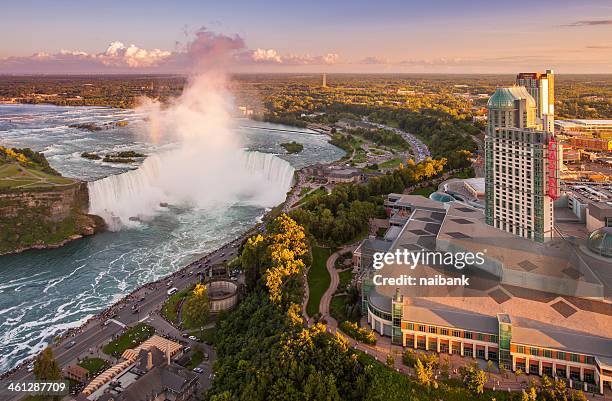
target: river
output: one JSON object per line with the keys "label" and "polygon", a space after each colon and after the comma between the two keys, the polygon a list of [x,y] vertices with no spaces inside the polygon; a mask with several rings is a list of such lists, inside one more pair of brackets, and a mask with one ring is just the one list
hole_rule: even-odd
{"label": "river", "polygon": [[[173,206],[160,208],[151,219],[114,232],[107,232],[73,242],[59,249],[35,250],[0,257],[0,372],[10,369],[22,360],[39,352],[63,330],[76,326],[142,284],[155,280],[174,271],[244,232],[258,222],[266,211],[264,206],[238,199],[204,208]],[[103,178],[120,174],[138,174],[138,165],[112,164],[81,158],[81,152],[116,152],[122,150],[134,150],[150,155],[156,155],[172,148],[172,143],[151,143],[142,132],[144,128],[143,117],[134,111],[95,107],[61,107],[45,105],[0,105],[0,145],[8,147],[28,147],[44,153],[53,167],[65,176],[77,178],[90,182],[90,191],[102,191],[113,183]],[[328,163],[343,156],[343,151],[327,143],[327,137],[316,133],[301,133],[270,130],[264,128],[295,130],[282,125],[236,120],[235,129],[247,150],[253,152],[243,161],[283,194],[289,189],[294,169],[317,163]],[[128,120],[128,125],[93,132],[69,126],[74,124],[93,123],[101,124]],[[305,147],[300,154],[288,155],[279,144],[291,141],[300,142]]]}

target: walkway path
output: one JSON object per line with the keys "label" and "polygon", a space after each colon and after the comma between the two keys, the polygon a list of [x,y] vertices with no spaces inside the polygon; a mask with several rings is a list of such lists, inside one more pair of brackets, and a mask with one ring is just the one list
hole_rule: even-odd
{"label": "walkway path", "polygon": [[330,255],[326,262],[326,267],[331,277],[330,285],[322,297],[319,306],[319,311],[322,317],[327,323],[328,328],[337,329],[338,323],[329,313],[331,300],[337,289],[340,279],[338,270],[335,267],[335,263],[339,256],[347,252],[356,250],[357,244],[352,244],[342,248]]}

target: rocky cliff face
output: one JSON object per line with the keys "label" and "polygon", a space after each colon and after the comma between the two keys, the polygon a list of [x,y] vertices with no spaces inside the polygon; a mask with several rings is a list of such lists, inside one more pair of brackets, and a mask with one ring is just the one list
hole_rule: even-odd
{"label": "rocky cliff face", "polygon": [[56,247],[60,246],[71,240],[77,239],[85,235],[91,235],[105,227],[102,218],[87,214],[88,202],[88,192],[86,183],[76,182],[75,184],[48,189],[15,190],[0,192],[0,254],[18,252],[26,249]]}

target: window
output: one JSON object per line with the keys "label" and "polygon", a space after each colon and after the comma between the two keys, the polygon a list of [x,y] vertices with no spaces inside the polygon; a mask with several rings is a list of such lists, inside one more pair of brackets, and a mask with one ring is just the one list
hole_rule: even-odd
{"label": "window", "polygon": [[547,358],[552,358],[552,352],[553,351],[544,349],[543,352],[543,356]]}
{"label": "window", "polygon": [[467,331],[465,331],[464,334],[464,338],[468,339],[472,339],[472,334],[474,333]]}
{"label": "window", "polygon": [[461,337],[460,335],[460,331],[458,330],[453,330],[452,333],[453,336],[456,337]]}
{"label": "window", "polygon": [[566,356],[565,352],[557,351],[556,354],[556,358],[560,360],[566,360]]}
{"label": "window", "polygon": [[484,341],[484,335],[482,333],[478,333],[477,336],[477,340],[482,341]]}
{"label": "window", "polygon": [[437,332],[436,327],[434,326],[429,326],[429,333],[431,333],[436,334]]}
{"label": "window", "polygon": [[447,336],[448,336],[448,329],[446,328],[441,328],[441,334]]}
{"label": "window", "polygon": [[418,327],[418,331],[423,332],[427,331],[425,330],[425,326],[423,325],[419,325]]}
{"label": "window", "polygon": [[407,329],[410,330],[414,330],[414,324],[412,323],[407,323]]}
{"label": "window", "polygon": [[530,354],[533,356],[538,356],[539,354],[539,350],[537,348],[531,347],[530,350]]}
{"label": "window", "polygon": [[570,361],[575,362],[580,362],[580,355],[572,353],[570,355]]}
{"label": "window", "polygon": [[594,365],[595,364],[594,357],[592,356],[586,356],[585,359],[585,363],[588,364]]}
{"label": "window", "polygon": [[519,353],[524,354],[525,352],[525,347],[521,345],[518,345],[517,348],[517,353]]}

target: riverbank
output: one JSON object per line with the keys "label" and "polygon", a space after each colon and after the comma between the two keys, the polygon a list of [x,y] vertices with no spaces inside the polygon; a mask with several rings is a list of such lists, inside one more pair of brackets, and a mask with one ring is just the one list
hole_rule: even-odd
{"label": "riverbank", "polygon": [[[53,344],[58,344],[67,339],[72,338],[90,329],[95,329],[105,321],[125,311],[129,304],[136,302],[149,294],[153,295],[155,291],[161,290],[164,294],[169,282],[177,282],[183,277],[195,277],[187,274],[202,268],[208,264],[213,265],[227,258],[233,252],[237,253],[242,242],[257,232],[263,231],[266,224],[284,211],[287,202],[286,200],[262,215],[259,223],[255,224],[243,233],[226,242],[219,247],[199,257],[173,272],[157,279],[139,286],[123,296],[111,305],[85,319],[82,323],[75,327],[67,329],[54,338]],[[20,370],[33,361],[36,356],[32,356],[0,375],[3,379]],[[297,183],[295,179],[288,194],[295,189]],[[160,308],[162,304],[154,306],[156,310]]]}

